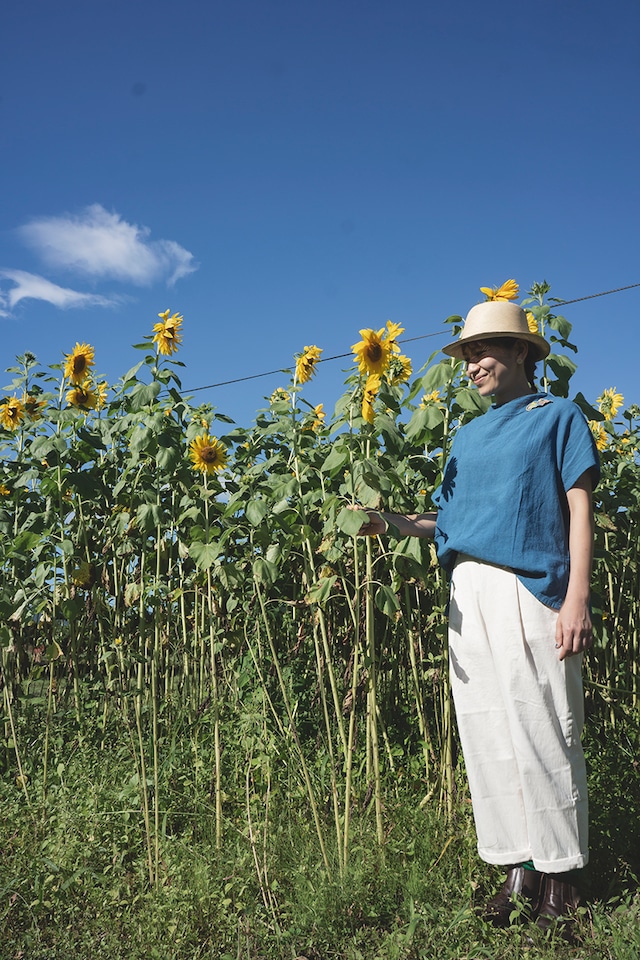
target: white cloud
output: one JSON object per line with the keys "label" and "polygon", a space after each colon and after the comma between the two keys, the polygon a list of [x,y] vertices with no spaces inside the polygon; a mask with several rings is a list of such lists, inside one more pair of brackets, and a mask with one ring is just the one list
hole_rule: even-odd
{"label": "white cloud", "polygon": [[19,302],[24,299],[36,299],[48,302],[60,308],[66,308],[90,306],[113,306],[118,301],[98,295],[83,293],[70,289],[61,287],[40,276],[19,270],[5,269],[0,269],[0,276],[13,282],[16,285],[5,294],[0,294],[0,315],[8,316],[1,309],[2,305],[7,304],[12,309]]}
{"label": "white cloud", "polygon": [[86,207],[78,216],[68,215],[36,219],[20,228],[18,232],[24,241],[35,250],[48,267],[68,270],[93,277],[108,277],[141,285],[146,285],[165,279],[169,285],[199,268],[191,253],[173,240],[149,240],[149,228],[128,223],[115,213],[110,213],[98,203]]}

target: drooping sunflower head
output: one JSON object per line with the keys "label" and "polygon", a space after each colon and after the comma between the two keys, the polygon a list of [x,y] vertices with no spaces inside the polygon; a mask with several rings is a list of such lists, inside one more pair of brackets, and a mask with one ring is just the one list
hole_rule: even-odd
{"label": "drooping sunflower head", "polygon": [[227,448],[216,438],[206,433],[195,438],[190,445],[190,456],[194,469],[204,473],[211,474],[223,470],[227,462]]}
{"label": "drooping sunflower head", "polygon": [[600,412],[604,415],[606,420],[613,420],[617,413],[624,404],[624,398],[614,387],[605,389],[597,401]]}
{"label": "drooping sunflower head", "polygon": [[589,422],[589,426],[593,435],[597,450],[601,451],[605,450],[608,445],[609,437],[601,422],[591,420]]}
{"label": "drooping sunflower head", "polygon": [[489,287],[480,287],[480,291],[484,294],[487,300],[509,301],[514,300],[518,297],[519,289],[519,285],[514,279],[510,279],[498,287],[491,288]]}
{"label": "drooping sunflower head", "polygon": [[289,403],[291,399],[290,395],[283,387],[277,387],[273,392],[270,398],[270,402],[271,404],[284,402]]}
{"label": "drooping sunflower head", "polygon": [[183,322],[183,317],[178,312],[170,316],[170,311],[166,310],[158,315],[161,321],[153,326],[154,335],[151,341],[157,344],[157,348],[159,353],[166,356],[172,355],[177,351],[182,340],[182,336],[179,332]]}
{"label": "drooping sunflower head", "polygon": [[24,393],[22,399],[25,412],[32,421],[36,421],[42,418],[42,411],[45,406],[45,402],[38,399],[38,397],[31,394]]}
{"label": "drooping sunflower head", "polygon": [[302,353],[296,356],[295,381],[299,383],[305,383],[309,381],[314,374],[316,365],[319,360],[322,350],[313,344],[312,346],[305,346]]}
{"label": "drooping sunflower head", "polygon": [[94,365],[94,359],[95,353],[94,348],[85,343],[81,344],[77,342],[73,351],[65,356],[64,376],[74,384],[81,384],[86,378],[90,370]]}
{"label": "drooping sunflower head", "polygon": [[410,378],[412,373],[412,364],[410,359],[404,355],[400,354],[391,357],[389,367],[389,380],[392,386],[407,382]]}
{"label": "drooping sunflower head", "polygon": [[71,389],[66,396],[67,403],[71,406],[86,411],[97,408],[99,399],[90,380],[87,379],[81,384]]}
{"label": "drooping sunflower head", "polygon": [[80,587],[87,588],[91,586],[94,580],[94,569],[92,564],[85,560],[79,562],[79,563],[72,573],[72,580],[75,585]]}
{"label": "drooping sunflower head", "polygon": [[108,383],[104,381],[100,383],[96,386],[97,394],[97,409],[102,409],[106,406],[107,402],[108,390]]}
{"label": "drooping sunflower head", "polygon": [[380,376],[386,372],[392,350],[391,342],[385,336],[385,331],[382,327],[380,330],[366,329],[359,330],[362,340],[351,347],[353,351],[360,373]]}
{"label": "drooping sunflower head", "polygon": [[0,421],[5,429],[15,431],[25,418],[25,410],[23,402],[15,395],[0,406]]}
{"label": "drooping sunflower head", "polygon": [[362,402],[362,406],[361,411],[363,419],[368,423],[373,424],[375,414],[374,407],[374,403],[380,388],[381,381],[381,377],[376,374],[369,375],[365,384]]}
{"label": "drooping sunflower head", "polygon": [[532,311],[526,311],[526,315],[529,331],[532,333],[540,335],[541,331],[538,323]]}

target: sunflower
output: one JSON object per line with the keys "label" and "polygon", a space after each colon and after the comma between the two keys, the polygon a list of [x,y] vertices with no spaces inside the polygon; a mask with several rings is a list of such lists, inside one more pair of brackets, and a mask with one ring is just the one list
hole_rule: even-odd
{"label": "sunflower", "polygon": [[360,373],[380,376],[385,372],[389,362],[393,342],[385,338],[385,331],[382,327],[379,331],[368,329],[359,330],[362,340],[351,347],[356,359]]}
{"label": "sunflower", "polygon": [[600,412],[604,415],[606,420],[613,420],[618,411],[624,405],[624,398],[621,394],[616,392],[616,388],[606,388],[597,400]]}
{"label": "sunflower", "polygon": [[45,406],[45,402],[38,400],[37,396],[25,393],[22,398],[25,412],[31,420],[36,421],[42,418],[42,410]]}
{"label": "sunflower", "polygon": [[589,421],[589,425],[595,441],[596,447],[599,451],[605,450],[608,444],[608,435],[600,421]]}
{"label": "sunflower", "polygon": [[0,483],[0,496],[8,496],[11,494],[11,490],[3,483]]}
{"label": "sunflower", "polygon": [[74,384],[81,384],[86,378],[90,368],[94,366],[94,357],[95,353],[94,348],[85,343],[81,344],[77,342],[73,351],[65,356],[64,376]]}
{"label": "sunflower", "polygon": [[322,402],[314,407],[314,420],[312,425],[312,429],[317,430],[323,426],[326,415]]}
{"label": "sunflower", "polygon": [[380,387],[381,377],[376,374],[371,374],[367,379],[364,389],[362,404],[362,416],[365,421],[371,424],[374,422],[374,403]]}
{"label": "sunflower", "polygon": [[307,383],[315,373],[315,367],[323,350],[313,345],[304,347],[302,354],[296,356],[295,380],[300,383]]}
{"label": "sunflower", "polygon": [[397,385],[408,381],[412,373],[412,368],[411,359],[399,353],[398,355],[391,358],[389,367],[390,377],[390,384]]}
{"label": "sunflower", "polygon": [[105,380],[97,385],[97,409],[102,409],[107,405],[108,384]]}
{"label": "sunflower", "polygon": [[529,331],[534,334],[540,334],[540,329],[537,321],[532,311],[526,311],[526,315]]}
{"label": "sunflower", "polygon": [[195,438],[190,445],[190,456],[194,469],[208,474],[221,471],[226,466],[227,458],[227,448],[216,438],[206,433]]}
{"label": "sunflower", "polygon": [[75,387],[68,392],[66,396],[67,403],[71,406],[87,411],[88,410],[97,408],[99,399],[90,380],[87,379],[81,384]]}
{"label": "sunflower", "polygon": [[290,395],[283,387],[279,387],[275,389],[270,398],[270,403],[272,404],[278,402],[290,402]]}
{"label": "sunflower", "polygon": [[400,349],[396,341],[399,336],[404,332],[404,328],[398,324],[389,320],[386,322],[386,331],[385,338],[391,349],[394,353],[399,353]]}
{"label": "sunflower", "polygon": [[81,587],[90,587],[94,578],[94,572],[93,565],[85,560],[80,562],[74,570],[72,574],[72,580],[75,585]]}
{"label": "sunflower", "polygon": [[437,403],[440,399],[440,390],[435,390],[430,393],[423,395],[420,405],[421,408],[425,408],[431,403]]}
{"label": "sunflower", "polygon": [[513,279],[509,279],[499,287],[495,288],[484,287],[480,287],[480,291],[484,294],[487,300],[509,301],[514,300],[518,297],[519,289],[518,283]]}
{"label": "sunflower", "polygon": [[312,412],[313,420],[309,419],[305,424],[302,429],[306,431],[315,431],[323,426],[326,415],[323,407],[323,403],[320,403],[313,408],[313,414]]}
{"label": "sunflower", "polygon": [[635,438],[627,431],[619,436],[617,438],[616,452],[620,455],[633,458],[635,446]]}
{"label": "sunflower", "polygon": [[162,322],[153,325],[154,336],[151,341],[157,344],[158,352],[163,355],[171,355],[177,352],[179,346],[182,341],[182,337],[179,332],[183,322],[183,318],[180,314],[175,313],[169,317],[170,311],[166,310],[158,315]]}
{"label": "sunflower", "polygon": [[25,417],[25,408],[23,402],[16,396],[8,399],[0,407],[0,420],[3,426],[8,430],[16,430]]}

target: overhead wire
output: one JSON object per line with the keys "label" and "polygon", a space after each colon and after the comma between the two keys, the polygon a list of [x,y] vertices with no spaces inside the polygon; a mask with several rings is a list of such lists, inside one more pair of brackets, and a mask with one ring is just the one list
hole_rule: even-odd
{"label": "overhead wire", "polygon": [[[185,391],[187,394],[262,378],[291,370],[291,364],[277,369],[256,374],[236,378],[198,387],[191,388]],[[569,305],[587,300],[605,296],[627,290],[640,287],[640,282],[568,300],[554,300],[549,305],[554,308]],[[400,343],[408,343],[416,341],[445,335],[449,331],[443,330],[396,341]],[[353,356],[352,351],[318,359],[315,363],[324,363]]]}

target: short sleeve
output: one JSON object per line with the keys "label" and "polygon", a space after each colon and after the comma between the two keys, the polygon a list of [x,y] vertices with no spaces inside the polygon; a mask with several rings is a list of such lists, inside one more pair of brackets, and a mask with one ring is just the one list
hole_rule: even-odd
{"label": "short sleeve", "polygon": [[590,472],[593,488],[597,487],[600,477],[600,465],[599,456],[592,433],[581,411],[574,403],[566,407],[567,414],[558,424],[557,448],[558,462],[563,485],[565,491],[570,489],[586,471]]}

